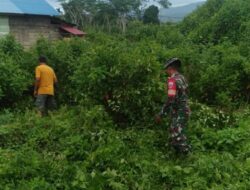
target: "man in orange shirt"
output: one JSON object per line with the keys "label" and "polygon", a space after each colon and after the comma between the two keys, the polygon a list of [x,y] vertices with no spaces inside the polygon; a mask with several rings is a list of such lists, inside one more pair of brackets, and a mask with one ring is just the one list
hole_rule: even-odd
{"label": "man in orange shirt", "polygon": [[57,85],[57,78],[53,69],[47,65],[47,61],[45,57],[41,56],[39,59],[39,66],[36,67],[35,72],[36,81],[35,84],[34,95],[36,98],[36,105],[38,109],[41,116],[45,116],[48,114],[48,110],[56,107],[56,103],[54,97],[54,86]]}

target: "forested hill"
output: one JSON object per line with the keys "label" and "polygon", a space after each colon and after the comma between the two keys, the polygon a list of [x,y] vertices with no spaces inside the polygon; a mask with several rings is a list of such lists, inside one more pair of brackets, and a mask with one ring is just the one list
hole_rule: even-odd
{"label": "forested hill", "polygon": [[250,40],[250,4],[249,0],[209,0],[206,4],[195,11],[187,17],[186,17],[182,23],[182,32],[189,35],[191,37],[197,42],[206,43],[214,43],[216,44],[222,41],[228,40],[234,44],[238,44],[242,42],[246,42],[246,40]]}
{"label": "forested hill", "polygon": [[200,6],[204,4],[205,2],[206,1],[202,1],[200,2],[192,3],[190,4],[177,7],[164,8],[160,9],[159,17],[162,23],[163,22],[179,22],[183,20],[184,18],[195,10]]}

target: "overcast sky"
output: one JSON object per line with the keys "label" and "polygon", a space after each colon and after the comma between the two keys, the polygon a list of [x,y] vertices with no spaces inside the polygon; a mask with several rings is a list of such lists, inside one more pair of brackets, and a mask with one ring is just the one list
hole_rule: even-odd
{"label": "overcast sky", "polygon": [[[205,0],[170,0],[170,3],[171,1],[173,7],[186,5],[192,3],[203,1]],[[48,2],[56,8],[59,8],[60,7],[60,3],[59,5],[58,0],[47,0]]]}

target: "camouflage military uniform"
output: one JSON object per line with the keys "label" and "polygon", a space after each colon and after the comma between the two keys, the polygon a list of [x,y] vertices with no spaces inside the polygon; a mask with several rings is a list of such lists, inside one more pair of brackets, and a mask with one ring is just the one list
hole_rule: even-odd
{"label": "camouflage military uniform", "polygon": [[171,116],[171,121],[170,134],[171,138],[170,140],[171,144],[175,149],[176,151],[185,153],[190,151],[190,147],[187,143],[187,139],[185,134],[185,130],[187,126],[190,113],[190,110],[188,104],[188,94],[187,96],[188,85],[185,78],[181,74],[177,73],[175,73],[170,78],[169,77],[167,82],[168,90],[168,98],[162,109],[161,113],[159,114],[162,116],[168,111],[170,112]]}

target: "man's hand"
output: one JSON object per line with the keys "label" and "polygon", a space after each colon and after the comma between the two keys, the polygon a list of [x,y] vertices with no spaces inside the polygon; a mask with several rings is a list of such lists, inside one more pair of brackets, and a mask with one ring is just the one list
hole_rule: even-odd
{"label": "man's hand", "polygon": [[54,85],[55,90],[58,90],[58,82],[55,82]]}
{"label": "man's hand", "polygon": [[38,94],[38,91],[40,82],[40,78],[36,78],[34,89],[34,96],[35,98]]}
{"label": "man's hand", "polygon": [[156,115],[155,117],[155,121],[158,125],[159,124],[162,122],[162,117],[160,115]]}
{"label": "man's hand", "polygon": [[35,97],[39,94],[38,93],[35,89],[34,93],[34,97]]}

